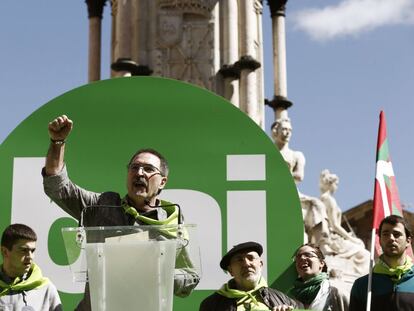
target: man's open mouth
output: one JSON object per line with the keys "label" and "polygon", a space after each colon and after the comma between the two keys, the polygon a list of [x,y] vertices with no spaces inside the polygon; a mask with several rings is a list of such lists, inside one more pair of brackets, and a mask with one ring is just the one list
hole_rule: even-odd
{"label": "man's open mouth", "polygon": [[147,187],[147,183],[143,180],[137,180],[135,181],[134,181],[133,185],[136,187],[142,187],[146,188]]}

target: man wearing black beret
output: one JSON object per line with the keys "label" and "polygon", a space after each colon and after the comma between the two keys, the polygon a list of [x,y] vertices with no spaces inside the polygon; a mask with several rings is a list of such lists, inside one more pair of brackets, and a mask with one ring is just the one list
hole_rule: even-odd
{"label": "man wearing black beret", "polygon": [[204,299],[200,306],[200,311],[239,311],[256,310],[285,311],[303,307],[302,305],[279,291],[268,287],[266,282],[262,275],[263,262],[260,256],[263,254],[263,248],[259,243],[253,242],[245,242],[235,246],[224,256],[220,262],[220,267],[224,270],[230,273],[233,278],[226,283],[216,292]]}

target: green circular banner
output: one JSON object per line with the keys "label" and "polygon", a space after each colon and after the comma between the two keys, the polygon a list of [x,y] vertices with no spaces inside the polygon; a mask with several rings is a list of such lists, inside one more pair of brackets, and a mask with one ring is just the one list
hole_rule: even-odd
{"label": "green circular banner", "polygon": [[264,245],[264,273],[270,286],[284,290],[289,286],[294,275],[291,264],[291,255],[303,240],[303,225],[300,205],[295,184],[282,157],[268,136],[252,120],[226,100],[204,89],[174,80],[151,77],[131,77],[107,80],[82,86],[52,100],[33,113],[16,128],[0,146],[1,195],[0,226],[2,230],[10,223],[21,222],[33,227],[39,237],[35,260],[60,291],[65,309],[73,309],[83,291],[83,284],[73,283],[66,259],[62,257],[62,239],[59,235],[60,226],[74,225],[67,214],[43,194],[41,171],[49,144],[47,129],[48,122],[65,113],[75,124],[67,141],[65,161],[71,180],[83,188],[96,192],[115,191],[122,195],[126,193],[126,164],[137,149],[152,148],[162,153],[169,161],[170,173],[166,188],[162,193],[162,198],[182,205],[186,223],[197,223],[203,273],[201,283],[188,298],[174,298],[174,311],[195,310],[203,299],[230,278],[218,267],[221,256],[236,243],[254,240]]}

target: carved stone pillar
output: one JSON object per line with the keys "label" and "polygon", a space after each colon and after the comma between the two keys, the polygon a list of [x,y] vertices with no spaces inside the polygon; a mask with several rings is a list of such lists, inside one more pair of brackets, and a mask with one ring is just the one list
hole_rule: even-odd
{"label": "carved stone pillar", "polygon": [[89,40],[88,63],[88,81],[91,82],[95,81],[100,80],[101,54],[101,25],[103,10],[106,0],[86,0],[87,7],[88,11],[89,27]]}
{"label": "carved stone pillar", "polygon": [[235,63],[239,58],[239,42],[238,31],[234,31],[238,28],[238,5],[237,0],[228,0],[224,1],[220,1],[220,24],[221,48],[220,50],[222,58],[222,66],[219,73],[223,76],[224,82],[224,91],[223,96],[230,101],[237,107],[239,107],[239,89],[240,69],[235,67]]}
{"label": "carved stone pillar", "polygon": [[240,7],[241,19],[243,23],[241,23],[241,39],[240,43],[241,53],[241,59],[235,64],[240,70],[240,109],[243,111],[257,123],[261,124],[261,120],[257,103],[258,95],[257,78],[255,70],[261,66],[256,57],[255,40],[258,40],[257,23],[257,19],[255,11],[255,0],[245,0],[239,1]]}
{"label": "carved stone pillar", "polygon": [[287,98],[287,80],[286,61],[285,16],[285,7],[288,0],[268,0],[268,4],[270,8],[272,20],[273,50],[274,74],[274,97],[272,101],[265,101],[265,103],[273,108],[275,113],[275,120],[276,120],[283,116],[287,118],[287,110],[292,104]]}
{"label": "carved stone pillar", "polygon": [[115,26],[116,37],[114,53],[114,57],[116,61],[112,66],[113,70],[117,71],[116,76],[130,76],[131,72],[126,69],[128,68],[119,67],[120,60],[124,61],[127,60],[131,60],[131,23],[132,25],[131,16],[131,0],[117,0],[117,8]]}
{"label": "carved stone pillar", "polygon": [[[111,0],[111,15],[112,19],[111,28],[111,51],[110,49],[111,56],[110,54],[111,60],[111,68],[112,66],[112,65],[115,61],[115,52],[116,32],[116,26],[118,1],[116,0]],[[116,72],[113,70],[111,70],[111,78],[115,76],[116,76]]]}
{"label": "carved stone pillar", "polygon": [[154,72],[159,75],[189,82],[213,91],[216,91],[216,75],[219,68],[218,53],[219,55],[218,39],[216,35],[218,32],[217,20],[218,22],[218,5],[216,9],[217,0],[159,0],[157,8],[155,54],[155,63],[153,63]]}
{"label": "carved stone pillar", "polygon": [[[139,25],[139,15],[141,7],[138,5],[142,3],[135,0],[113,0],[113,22],[114,26],[113,30],[114,36],[113,47],[113,57],[116,61],[112,63],[111,68],[113,71],[111,76],[125,76],[146,75],[150,75],[152,72],[147,66],[138,64],[133,58],[133,51],[135,51],[135,59],[139,58],[141,35]],[[132,46],[134,43],[134,49]]]}
{"label": "carved stone pillar", "polygon": [[149,61],[147,53],[148,51],[148,43],[151,37],[148,35],[149,27],[151,16],[149,5],[156,1],[138,0],[133,0],[131,10],[132,8],[132,16],[131,20],[132,30],[132,35],[131,40],[132,44],[131,51],[132,59],[136,60],[140,64],[149,64]]}

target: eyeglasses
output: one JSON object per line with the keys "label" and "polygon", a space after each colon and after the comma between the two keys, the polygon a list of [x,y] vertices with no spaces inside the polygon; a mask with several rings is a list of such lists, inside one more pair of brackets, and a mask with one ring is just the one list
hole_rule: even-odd
{"label": "eyeglasses", "polygon": [[304,253],[299,253],[295,255],[294,259],[295,261],[302,258],[308,259],[313,258],[317,258],[319,257],[315,254],[317,253],[311,252],[302,252]]}
{"label": "eyeglasses", "polygon": [[156,167],[150,164],[138,163],[133,163],[127,166],[127,168],[132,172],[136,174],[137,173],[142,169],[143,172],[149,175],[154,174],[159,174],[163,176],[162,172]]}

